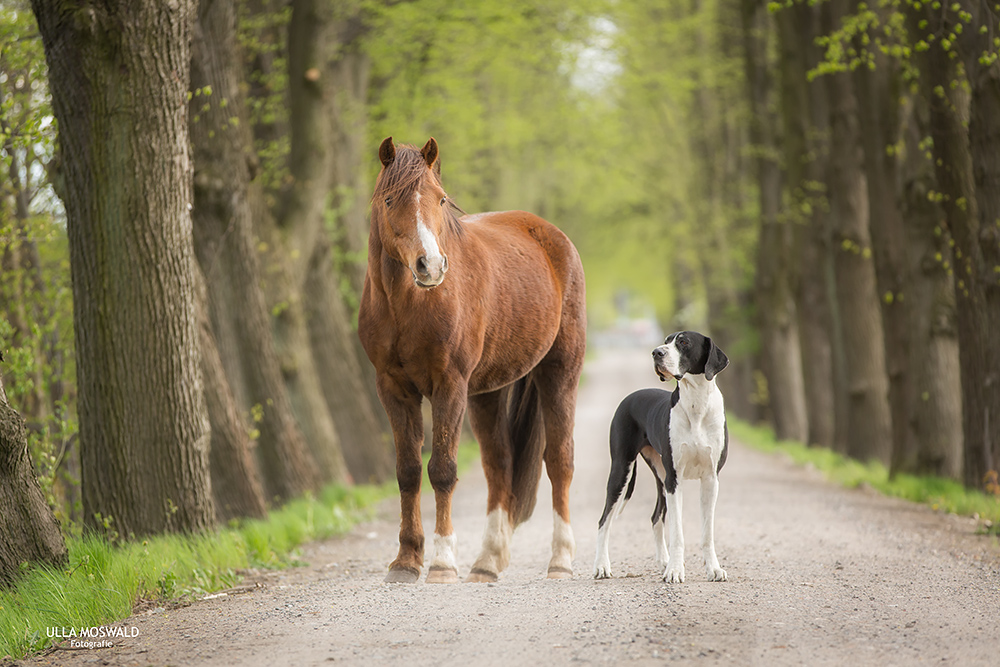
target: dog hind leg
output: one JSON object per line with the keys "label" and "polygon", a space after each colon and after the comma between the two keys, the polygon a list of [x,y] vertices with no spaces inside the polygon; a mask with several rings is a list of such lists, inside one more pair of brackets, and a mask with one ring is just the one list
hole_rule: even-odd
{"label": "dog hind leg", "polygon": [[626,463],[621,461],[613,462],[612,469],[609,477],[605,509],[599,522],[599,527],[594,572],[594,579],[603,579],[612,577],[610,564],[609,549],[610,532],[613,519],[621,513],[631,496],[634,488],[636,471],[635,460]]}

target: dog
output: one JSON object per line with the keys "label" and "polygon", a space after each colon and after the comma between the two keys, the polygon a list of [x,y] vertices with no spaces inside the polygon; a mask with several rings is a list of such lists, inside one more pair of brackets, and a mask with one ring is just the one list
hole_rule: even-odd
{"label": "dog", "polygon": [[[668,335],[663,344],[652,351],[655,371],[662,382],[671,377],[677,380],[676,388],[671,392],[653,388],[635,391],[620,403],[610,426],[611,469],[608,481],[606,503],[599,525],[594,577],[600,579],[612,577],[608,550],[612,520],[621,513],[634,490],[637,457],[641,455],[656,477],[658,496],[652,519],[656,561],[663,569],[663,581],[680,584],[685,580],[681,479],[701,479],[702,548],[709,581],[727,581],[727,572],[720,567],[714,544],[714,515],[718,491],[718,475],[728,456],[728,434],[723,397],[716,384],[716,376],[729,365],[729,358],[710,338],[696,332],[684,331]],[[664,523],[669,522],[669,550],[665,539]]]}

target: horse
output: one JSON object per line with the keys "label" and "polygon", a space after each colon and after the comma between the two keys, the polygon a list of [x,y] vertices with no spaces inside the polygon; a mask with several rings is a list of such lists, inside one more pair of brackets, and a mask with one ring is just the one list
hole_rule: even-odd
{"label": "horse", "polygon": [[574,468],[574,426],[576,395],[586,347],[585,277],[579,254],[567,236],[548,221],[523,210],[466,215],[447,195],[440,181],[439,147],[433,137],[420,149],[387,138],[378,147],[381,166],[372,195],[368,261],[358,320],[359,338],[376,372],[377,391],[393,431],[401,511],[398,554],[389,567],[385,582],[414,583],[419,579],[424,560],[424,535],[420,512],[423,430],[422,399],[429,398],[433,423],[432,450],[427,471],[435,496],[434,553],[425,579],[429,584],[458,582],[457,545],[451,518],[452,498],[457,479],[456,454],[467,408],[488,485],[487,515],[481,549],[466,582],[494,582],[509,563],[512,533],[534,510],[543,461],[552,486],[553,522],[552,554],[546,575],[553,579],[571,578],[575,544],[570,524],[569,490]]}

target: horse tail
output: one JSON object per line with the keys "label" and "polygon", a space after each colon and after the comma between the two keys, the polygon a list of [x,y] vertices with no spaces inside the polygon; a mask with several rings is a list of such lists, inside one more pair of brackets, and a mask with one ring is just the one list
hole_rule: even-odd
{"label": "horse tail", "polygon": [[512,457],[512,505],[510,513],[515,526],[530,518],[536,503],[538,486],[541,475],[545,445],[545,434],[539,392],[530,373],[508,387],[508,403],[507,426]]}

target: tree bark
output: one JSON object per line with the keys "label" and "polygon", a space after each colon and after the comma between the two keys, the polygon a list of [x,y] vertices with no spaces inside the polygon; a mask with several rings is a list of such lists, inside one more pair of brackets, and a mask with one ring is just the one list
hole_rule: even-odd
{"label": "tree bark", "polygon": [[806,442],[808,431],[797,317],[795,309],[792,260],[791,227],[779,219],[782,196],[782,174],[777,158],[776,118],[772,111],[773,82],[770,77],[767,59],[768,44],[775,32],[764,2],[745,0],[743,9],[746,68],[749,83],[752,115],[750,136],[758,155],[756,169],[760,200],[761,229],[758,244],[755,288],[763,370],[767,380],[767,395],[776,437]]}
{"label": "tree bark", "polygon": [[897,146],[900,140],[901,84],[899,66],[874,48],[875,70],[862,66],[854,71],[854,82],[857,93],[859,125],[868,193],[868,207],[877,292],[882,315],[884,356],[887,372],[891,430],[891,471],[900,471],[903,462],[916,448],[914,425],[914,396],[915,376],[923,372],[922,364],[912,368],[911,342],[914,330],[916,309],[924,305],[919,303],[907,256],[908,241],[900,200]]}
{"label": "tree bark", "polygon": [[[877,300],[875,272],[871,254],[868,212],[868,194],[859,135],[857,102],[849,73],[826,74],[830,107],[831,149],[828,187],[835,254],[836,291],[848,380],[848,416],[847,451],[850,456],[863,461],[875,458],[888,466],[891,456],[891,426],[881,316]],[[845,0],[833,0],[823,6],[824,32],[831,33],[845,12]]]}
{"label": "tree bark", "polygon": [[331,9],[320,2],[294,3],[289,31],[289,55],[288,62],[291,141],[288,184],[278,216],[257,216],[256,229],[267,250],[263,254],[266,300],[274,314],[273,329],[282,369],[293,407],[324,481],[345,481],[350,479],[336,423],[325,399],[320,373],[311,345],[304,291],[312,255],[324,231],[323,220],[330,182],[329,133],[323,106],[324,84],[321,73],[327,59],[321,49],[326,42]]}
{"label": "tree bark", "polygon": [[67,560],[67,551],[59,526],[38,485],[28,451],[23,419],[8,403],[0,376],[0,585],[12,584],[21,572],[21,564],[25,562],[41,562],[54,566],[64,565]]}
{"label": "tree bark", "polygon": [[[195,153],[194,202],[194,236],[197,255],[206,280],[213,332],[228,382],[214,385],[239,401],[233,406],[226,406],[227,396],[218,394],[208,404],[223,410],[213,415],[213,422],[230,423],[232,410],[254,413],[259,434],[258,449],[268,499],[286,500],[316,487],[319,481],[311,452],[296,421],[284,381],[261,286],[261,271],[252,236],[254,213],[267,215],[263,207],[254,208],[250,200],[261,198],[251,181],[252,146],[244,97],[240,90],[240,68],[236,45],[236,9],[233,0],[203,0],[195,27],[192,51],[191,135]],[[248,478],[240,486],[250,491],[253,485]],[[257,507],[256,499],[247,498],[248,507]]]}
{"label": "tree bark", "polygon": [[170,6],[148,3],[114,3],[71,9],[60,1],[34,0],[32,4],[44,42],[66,181],[65,195],[74,303],[84,521],[95,527],[110,519],[120,535],[202,530],[215,522],[209,471],[210,428],[203,393],[193,272],[195,268],[190,211],[192,164],[188,139],[187,104],[193,0],[179,0]]}
{"label": "tree bark", "polygon": [[973,225],[952,227],[952,235],[955,241],[955,284],[958,307],[964,322],[960,330],[960,349],[962,368],[966,483],[970,486],[983,487],[987,473],[1000,470],[1000,347],[997,343],[997,333],[1000,329],[1000,61],[983,55],[997,53],[997,16],[995,4],[961,0],[960,5],[973,19],[956,42],[966,66],[971,93],[968,131],[977,215],[967,219]]}
{"label": "tree bark", "polygon": [[823,86],[818,82],[808,82],[807,71],[816,65],[820,55],[813,42],[818,32],[818,9],[802,2],[779,10],[777,17],[781,47],[782,105],[785,133],[785,161],[788,178],[789,217],[793,223],[792,255],[799,260],[793,265],[797,275],[796,309],[803,370],[803,379],[808,427],[807,444],[833,448],[834,444],[835,386],[831,334],[833,330],[827,267],[830,262],[828,218],[819,185],[826,180],[824,165],[828,152],[825,140],[828,129],[828,111]]}
{"label": "tree bark", "polygon": [[939,189],[935,178],[933,161],[927,157],[920,143],[931,134],[927,97],[916,95],[908,113],[905,131],[904,160],[901,165],[903,217],[907,222],[907,240],[909,271],[916,277],[910,292],[915,304],[910,363],[914,383],[912,417],[915,441],[913,450],[894,462],[894,470],[918,474],[929,474],[961,480],[963,462],[962,399],[953,278],[946,265],[950,265],[950,238],[943,208],[931,196]]}

